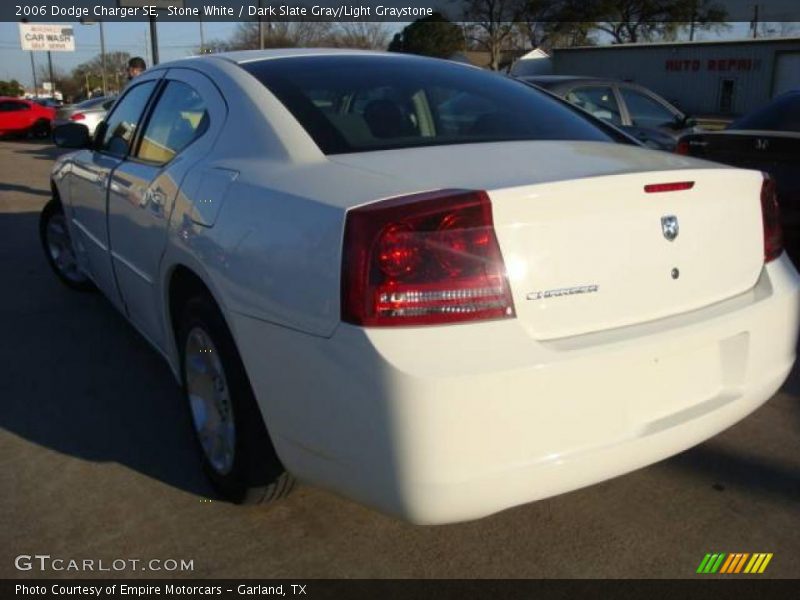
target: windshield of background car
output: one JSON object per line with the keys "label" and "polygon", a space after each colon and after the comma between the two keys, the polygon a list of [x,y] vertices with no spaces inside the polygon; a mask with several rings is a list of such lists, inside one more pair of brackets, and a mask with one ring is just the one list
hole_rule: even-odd
{"label": "windshield of background car", "polygon": [[572,140],[613,142],[617,140],[561,102],[523,83],[479,69],[453,63],[408,57],[382,56],[317,56],[254,61],[240,65],[271,91],[294,116],[325,154],[331,154],[438,145],[523,140]]}
{"label": "windshield of background car", "polygon": [[741,118],[730,125],[729,129],[746,130],[787,131],[800,132],[800,93],[793,93],[781,96],[765,107]]}

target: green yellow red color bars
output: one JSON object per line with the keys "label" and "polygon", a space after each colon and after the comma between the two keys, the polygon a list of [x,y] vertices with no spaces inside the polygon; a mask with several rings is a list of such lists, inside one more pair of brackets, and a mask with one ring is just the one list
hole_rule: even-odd
{"label": "green yellow red color bars", "polygon": [[757,574],[764,573],[767,566],[773,557],[773,553],[710,553],[705,555],[697,569],[697,574],[738,574],[742,573],[747,574]]}

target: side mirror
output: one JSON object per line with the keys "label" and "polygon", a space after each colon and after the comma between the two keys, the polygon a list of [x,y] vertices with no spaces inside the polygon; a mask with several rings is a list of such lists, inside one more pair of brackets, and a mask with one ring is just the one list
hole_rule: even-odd
{"label": "side mirror", "polygon": [[96,126],[92,142],[92,147],[97,148],[100,146],[101,142],[105,136],[108,128],[108,123],[105,119]]}
{"label": "side mirror", "polygon": [[688,115],[683,115],[682,117],[676,116],[675,123],[675,129],[682,129],[695,127],[697,123],[695,118]]}
{"label": "side mirror", "polygon": [[53,133],[53,141],[57,147],[78,149],[91,147],[92,139],[86,126],[78,123],[67,123],[54,128]]}

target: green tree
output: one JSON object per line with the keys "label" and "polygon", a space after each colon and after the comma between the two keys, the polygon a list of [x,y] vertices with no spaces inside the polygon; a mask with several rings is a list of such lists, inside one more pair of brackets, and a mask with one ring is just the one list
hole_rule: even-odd
{"label": "green tree", "polygon": [[0,80],[0,96],[5,96],[18,97],[23,95],[24,90],[21,84],[15,79],[11,79],[10,81]]}
{"label": "green tree", "polygon": [[[89,92],[102,89],[103,60],[100,53],[88,61],[80,64],[72,70],[70,77],[72,88],[78,93],[85,95]],[[106,52],[105,61],[105,69],[107,90],[109,94],[118,93],[127,81],[127,64],[131,56],[128,52],[120,51]]]}
{"label": "green tree", "polygon": [[388,47],[388,51],[418,54],[432,57],[447,58],[465,48],[465,39],[462,29],[439,13],[433,13],[431,16],[419,19],[408,25],[399,33],[395,35]]}

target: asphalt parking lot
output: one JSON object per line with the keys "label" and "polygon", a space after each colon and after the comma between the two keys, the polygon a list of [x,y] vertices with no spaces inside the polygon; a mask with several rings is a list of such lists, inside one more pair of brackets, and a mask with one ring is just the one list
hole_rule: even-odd
{"label": "asphalt parking lot", "polygon": [[46,554],[67,559],[192,559],[194,571],[173,573],[124,571],[113,575],[247,578],[376,577],[691,577],[706,552],[773,552],[774,557],[763,577],[800,577],[800,376],[796,369],[780,393],[748,419],[713,439],[674,458],[605,483],[469,523],[435,527],[409,526],[318,489],[300,485],[285,502],[273,508],[237,507],[214,501],[195,456],[178,389],[165,363],[101,296],[67,291],[49,271],[38,244],[38,212],[49,197],[48,171],[58,151],[49,145],[23,141],[0,141],[0,424],[0,577],[89,576],[94,573],[17,571],[13,559],[20,554]]}

